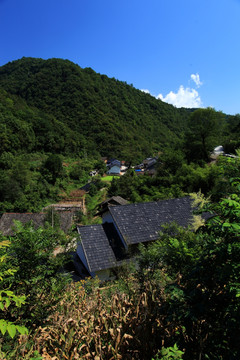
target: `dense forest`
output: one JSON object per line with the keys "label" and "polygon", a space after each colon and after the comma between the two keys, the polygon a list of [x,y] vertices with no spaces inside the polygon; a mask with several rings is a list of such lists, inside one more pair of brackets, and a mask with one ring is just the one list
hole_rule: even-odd
{"label": "dense forest", "polygon": [[67,60],[53,59],[46,60],[31,58],[23,58],[0,67],[1,111],[1,122],[2,150],[9,151],[17,151],[24,150],[32,152],[41,151],[59,153],[89,154],[90,155],[99,153],[103,156],[120,157],[127,160],[148,156],[164,148],[176,144],[183,135],[189,113],[186,109],[178,109],[136,89],[126,83],[98,74],[89,68],[83,69]]}
{"label": "dense forest", "polygon": [[[213,215],[205,224],[196,216],[191,228],[184,229],[172,224],[161,233],[158,241],[146,247],[140,246],[134,262],[127,263],[114,275],[116,279],[102,284],[96,279],[87,279],[74,283],[71,276],[74,227],[67,235],[57,228],[48,227],[33,229],[32,224],[23,225],[18,222],[15,236],[0,236],[0,359],[18,359],[88,359],[197,360],[240,359],[240,347],[238,343],[240,310],[239,304],[240,288],[239,274],[240,192],[239,178],[240,164],[239,155],[240,115],[231,116],[212,109],[177,109],[125,83],[97,73],[89,68],[83,69],[67,60],[23,58],[1,66],[0,72],[0,212],[40,212],[43,207],[68,197],[71,192],[88,183],[90,170],[96,169],[99,173],[91,182],[85,198],[87,214],[78,213],[78,223],[90,224],[102,221],[95,215],[100,202],[113,195],[119,195],[131,202],[141,202],[180,197],[193,193],[199,212],[208,211]],[[125,160],[129,168],[125,175],[107,181],[102,175],[107,171],[101,156],[114,157]],[[155,176],[139,175],[131,167],[149,156],[156,156]],[[211,153],[216,145],[223,145],[225,153],[238,155],[234,157],[220,156],[211,161]],[[55,248],[64,250],[56,255]]]}

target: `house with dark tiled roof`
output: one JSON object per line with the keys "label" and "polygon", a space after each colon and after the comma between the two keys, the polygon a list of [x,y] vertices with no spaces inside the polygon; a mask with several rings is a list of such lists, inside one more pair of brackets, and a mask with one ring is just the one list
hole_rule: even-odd
{"label": "house with dark tiled roof", "polygon": [[115,159],[111,159],[107,161],[107,167],[108,169],[107,174],[112,175],[120,175],[121,167],[121,162],[119,160]]}
{"label": "house with dark tiled roof", "polygon": [[[34,228],[43,227],[45,226],[47,221],[47,217],[46,213],[4,213],[0,220],[0,232],[5,236],[10,236],[14,235],[15,231],[15,227],[14,222],[19,221],[23,224],[27,223],[32,222]],[[68,211],[60,212],[59,211],[58,215],[59,225],[60,229],[66,232],[70,229],[73,223],[73,213]],[[49,224],[53,226],[55,224]]]}
{"label": "house with dark tiled roof", "polygon": [[113,165],[115,166],[110,167],[108,171],[107,172],[108,175],[120,175],[121,169],[121,167],[117,165]]}
{"label": "house with dark tiled roof", "polygon": [[121,161],[120,161],[116,159],[109,159],[107,162],[107,167],[110,168],[114,166],[122,167],[121,166]]}
{"label": "house with dark tiled roof", "polygon": [[101,203],[100,204],[98,207],[98,213],[95,215],[101,215],[107,211],[109,206],[124,205],[128,204],[128,201],[123,198],[120,196],[112,196],[112,197],[107,199]]}
{"label": "house with dark tiled roof", "polygon": [[85,267],[89,275],[93,277],[97,275],[101,280],[106,280],[104,279],[110,278],[110,271],[115,268],[121,265],[124,259],[125,249],[122,243],[119,235],[113,224],[109,223],[99,225],[77,226],[81,241],[78,243],[77,250],[77,254]]}
{"label": "house with dark tiled roof", "polygon": [[143,160],[143,164],[145,169],[151,168],[153,166],[157,163],[157,159],[155,158],[146,158],[148,159]]}
{"label": "house with dark tiled roof", "polygon": [[190,197],[185,197],[181,198],[160,201],[143,203],[129,204],[118,206],[108,206],[102,214],[102,225],[78,226],[78,231],[80,238],[77,250],[77,254],[91,276],[98,275],[100,279],[105,279],[109,277],[112,269],[116,268],[121,265],[123,260],[126,258],[126,254],[140,243],[147,243],[159,239],[159,233],[165,224],[169,224],[175,222],[181,226],[187,227],[193,221],[193,212],[192,201]]}

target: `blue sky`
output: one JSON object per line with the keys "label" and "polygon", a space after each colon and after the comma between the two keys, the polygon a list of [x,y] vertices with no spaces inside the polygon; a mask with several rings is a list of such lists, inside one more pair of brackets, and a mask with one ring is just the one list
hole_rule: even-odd
{"label": "blue sky", "polygon": [[0,0],[0,65],[24,57],[37,57],[45,59],[54,57],[68,59],[84,67],[91,67],[97,72],[126,82],[178,107],[205,107],[210,106],[229,114],[240,113],[240,40],[240,0],[90,0]]}

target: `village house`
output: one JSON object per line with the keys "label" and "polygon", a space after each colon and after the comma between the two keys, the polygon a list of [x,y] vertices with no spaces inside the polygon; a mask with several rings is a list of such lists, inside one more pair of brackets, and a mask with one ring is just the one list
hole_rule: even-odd
{"label": "village house", "polygon": [[[35,229],[46,226],[47,221],[49,225],[55,227],[54,221],[55,217],[48,219],[46,212],[42,213],[4,213],[0,220],[0,232],[5,236],[13,236],[16,230],[15,221],[19,221],[23,224],[32,223]],[[61,230],[67,233],[70,229],[73,224],[73,213],[68,211],[62,211],[57,213],[59,226]]]}
{"label": "village house", "polygon": [[120,174],[120,175],[124,175],[129,168],[130,167],[126,166],[126,162],[125,161],[121,161]]}
{"label": "village house", "polygon": [[78,226],[79,240],[77,251],[78,260],[83,264],[89,275],[93,277],[97,275],[102,280],[110,279],[113,270],[122,265],[124,260],[127,259],[127,254],[134,252],[134,249],[141,243],[148,243],[157,240],[160,232],[163,228],[163,225],[175,222],[181,226],[187,227],[193,220],[193,212],[192,201],[190,197],[183,197],[183,198],[164,200],[163,201],[129,204],[118,206],[107,206],[102,209],[102,224],[85,226]]}
{"label": "village house", "polygon": [[98,171],[96,170],[92,170],[92,172],[91,170],[89,174],[92,178],[93,177],[97,175],[98,175]]}
{"label": "village house", "polygon": [[134,167],[136,174],[139,175],[147,174],[151,176],[154,176],[156,173],[157,158],[155,157],[153,158],[148,158],[144,159],[142,163]]}
{"label": "village house", "polygon": [[122,167],[121,166],[121,161],[120,161],[116,159],[109,159],[107,162],[107,167],[110,168],[114,166]]}
{"label": "village house", "polygon": [[107,166],[108,169],[107,174],[110,175],[120,175],[121,169],[121,162],[119,160],[115,159],[110,159],[109,161],[108,159]]}
{"label": "village house", "polygon": [[143,160],[143,165],[145,169],[147,169],[151,167],[157,163],[157,159],[155,158],[147,158]]}
{"label": "village house", "polygon": [[119,166],[115,165],[116,166],[111,167],[107,172],[108,175],[120,175],[121,169]]}
{"label": "village house", "polygon": [[98,213],[96,215],[98,216],[103,214],[108,211],[108,208],[109,206],[124,205],[128,204],[128,201],[124,199],[120,196],[111,196],[113,197],[109,198],[101,203],[98,207]]}

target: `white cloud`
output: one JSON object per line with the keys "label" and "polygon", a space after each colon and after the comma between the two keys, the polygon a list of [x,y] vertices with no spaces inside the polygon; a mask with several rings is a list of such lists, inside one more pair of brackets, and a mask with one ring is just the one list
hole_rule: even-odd
{"label": "white cloud", "polygon": [[162,100],[163,101],[173,105],[177,107],[196,108],[201,107],[202,103],[201,99],[198,93],[195,89],[187,88],[183,88],[185,87],[181,85],[177,93],[172,92],[171,90],[164,98],[162,94],[158,94],[157,98]]}
{"label": "white cloud", "polygon": [[198,73],[194,74],[191,74],[191,78],[195,83],[198,88],[202,85],[202,82],[200,81],[200,77]]}
{"label": "white cloud", "polygon": [[[197,90],[193,88],[188,87],[186,88],[182,85],[181,85],[176,93],[175,93],[171,90],[165,97],[161,94],[157,95],[157,96],[150,93],[151,92],[147,89],[141,89],[142,92],[150,94],[158,99],[173,105],[179,108],[181,107],[190,108],[197,108],[202,107],[202,102],[199,94]],[[198,88],[203,84],[200,80],[200,77],[198,73],[194,74],[191,74],[191,80],[193,80],[197,88]]]}

